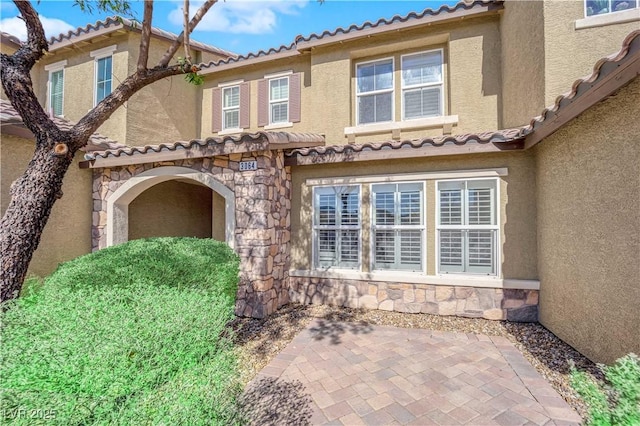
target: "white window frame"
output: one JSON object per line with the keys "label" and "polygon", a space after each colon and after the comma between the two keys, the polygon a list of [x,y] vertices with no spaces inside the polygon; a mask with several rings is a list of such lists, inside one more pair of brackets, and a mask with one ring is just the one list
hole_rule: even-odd
{"label": "white window frame", "polygon": [[[321,185],[312,187],[312,266],[314,270],[361,270],[362,260],[362,185],[357,184],[355,185]],[[336,211],[336,225],[320,225],[317,223],[318,219],[317,212],[317,195],[319,191],[324,191],[329,192],[330,189],[336,193],[337,188],[353,188],[357,190],[358,204],[358,210],[359,212],[357,225],[342,225],[340,222],[340,215]],[[319,237],[318,230],[335,230],[339,232],[343,230],[357,230],[359,243],[358,247],[357,262],[354,263],[333,265],[332,266],[320,265],[319,260]],[[337,252],[340,253],[339,247],[340,239],[336,239]]]}
{"label": "white window frame", "polygon": [[[500,178],[480,177],[478,178],[451,179],[435,180],[435,236],[436,256],[435,260],[436,264],[436,274],[440,276],[454,275],[467,276],[480,276],[496,278],[500,277],[501,273],[501,209]],[[494,246],[493,273],[489,274],[485,273],[477,273],[465,271],[461,272],[442,272],[440,266],[440,230],[459,230],[490,230],[494,231]],[[465,189],[463,199],[462,213],[465,218],[462,223],[467,222],[466,218],[467,214],[466,203],[464,203],[466,192],[466,182],[473,181],[494,181],[495,188],[494,201],[492,208],[492,213],[495,219],[495,223],[491,225],[440,225],[440,200],[439,187],[440,183],[459,182],[465,182]],[[465,247],[462,258],[466,259],[468,254]],[[463,268],[466,261],[463,261]]]}
{"label": "white window frame", "polygon": [[[426,270],[427,245],[426,240],[426,181],[408,181],[386,182],[381,181],[370,184],[370,270],[373,272],[396,271],[424,274]],[[376,266],[375,249],[375,238],[376,230],[387,230],[391,231],[412,230],[417,230],[421,231],[421,256],[419,269],[403,268],[381,268]],[[420,215],[421,225],[397,225],[394,220],[394,225],[376,225],[375,221],[376,217],[376,200],[374,186],[379,185],[395,185],[396,189],[394,192],[394,210],[396,210],[396,203],[399,203],[399,195],[398,186],[405,184],[413,184],[420,185]],[[395,265],[399,265],[399,256],[398,247],[396,247],[394,256],[396,259]],[[397,219],[399,209],[394,213]]]}
{"label": "white window frame", "polygon": [[[290,73],[279,75],[270,77],[267,81],[268,98],[269,118],[269,125],[284,125],[290,122],[289,118],[290,112]],[[271,83],[278,80],[282,80],[286,79],[288,89],[287,92],[288,94],[286,100],[281,99],[277,100],[272,100],[271,95]],[[286,120],[282,121],[274,122],[272,115],[272,104],[280,104],[285,102],[287,105],[287,115]]]}
{"label": "white window frame", "polygon": [[56,116],[59,117],[64,117],[64,96],[65,74],[65,68],[67,64],[67,60],[63,60],[58,62],[47,65],[43,69],[48,72],[47,89],[47,114],[53,114],[52,107],[52,75],[57,72],[62,71],[63,88],[62,97],[62,114]]}
{"label": "white window frame", "polygon": [[[236,130],[241,131],[240,120],[241,89],[239,84],[234,84],[232,85],[226,85],[221,88],[221,110],[222,118],[221,116],[222,124],[221,128],[223,132],[228,131]],[[225,90],[233,90],[234,88],[238,89],[238,106],[226,107],[224,106]],[[237,109],[238,113],[238,125],[235,127],[226,127],[226,123],[225,116],[226,112],[232,111]]]}
{"label": "white window frame", "polygon": [[636,0],[636,4],[635,7],[630,8],[618,11],[612,11],[612,6],[614,1],[617,1],[615,0],[608,0],[608,3],[609,7],[608,6],[609,11],[601,14],[598,14],[588,15],[587,12],[588,7],[587,4],[589,0],[583,0],[583,4],[584,16],[586,18],[592,18],[598,16],[605,16],[613,14],[622,13],[632,10],[640,8],[640,2]]}
{"label": "white window frame", "polygon": [[[402,121],[408,121],[419,120],[427,118],[443,117],[445,108],[444,101],[445,100],[444,93],[444,48],[437,48],[439,49],[434,49],[401,55],[400,64],[401,69],[400,73],[401,85],[401,97]],[[404,79],[402,73],[404,70],[404,58],[418,55],[431,53],[434,52],[440,52],[441,81],[437,83],[429,83],[409,85],[405,86]],[[426,116],[411,118],[405,118],[405,91],[425,88],[430,87],[436,87],[440,86],[440,110],[438,115],[425,117]]]}
{"label": "white window frame", "polygon": [[[390,123],[395,121],[395,73],[396,69],[394,57],[385,57],[367,61],[359,62],[355,64],[355,85],[354,89],[355,93],[356,115],[356,126],[363,126],[374,125],[382,123]],[[389,89],[376,90],[368,92],[358,93],[358,68],[361,66],[365,66],[373,63],[389,61],[391,59],[392,71],[392,75],[391,88]],[[368,123],[360,123],[359,106],[359,96],[368,96],[382,94],[391,92],[391,120],[383,121],[376,121]]]}
{"label": "white window frame", "polygon": [[94,108],[97,104],[98,90],[98,61],[107,57],[111,57],[111,93],[113,93],[113,54],[117,49],[117,45],[112,45],[104,48],[98,49],[90,52],[90,57],[94,58],[94,74],[93,83],[94,87],[93,94],[93,104]]}

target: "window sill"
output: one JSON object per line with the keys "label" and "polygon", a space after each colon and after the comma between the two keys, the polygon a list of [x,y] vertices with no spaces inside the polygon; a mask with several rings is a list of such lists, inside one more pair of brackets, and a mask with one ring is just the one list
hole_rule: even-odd
{"label": "window sill", "polygon": [[414,273],[394,271],[385,271],[367,272],[343,270],[290,270],[288,274],[292,277],[304,277],[338,279],[371,281],[394,282],[417,284],[488,288],[539,290],[540,284],[538,280],[504,279],[497,277],[462,275],[451,276],[449,275],[426,275],[418,273]]}
{"label": "window sill", "polygon": [[272,130],[285,128],[289,128],[293,127],[293,123],[289,122],[285,123],[277,123],[268,125],[263,128],[266,130]]}
{"label": "window sill", "polygon": [[244,132],[244,129],[240,128],[237,128],[233,129],[228,129],[222,130],[216,133],[220,136],[230,135],[237,134]]}
{"label": "window sill", "polygon": [[352,136],[367,135],[386,132],[432,128],[458,125],[458,115],[453,115],[451,116],[443,116],[409,120],[392,122],[376,123],[347,127],[343,130],[346,137]]}
{"label": "window sill", "polygon": [[575,21],[575,30],[591,28],[637,21],[640,21],[640,8],[635,8],[621,11],[586,17]]}

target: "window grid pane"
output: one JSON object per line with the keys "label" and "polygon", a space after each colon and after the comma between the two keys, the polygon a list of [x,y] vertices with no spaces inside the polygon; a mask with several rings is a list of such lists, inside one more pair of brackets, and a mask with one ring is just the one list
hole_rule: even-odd
{"label": "window grid pane", "polygon": [[51,73],[50,76],[50,107],[53,114],[60,117],[63,113],[63,95],[64,87],[63,70],[59,70]]}
{"label": "window grid pane", "polygon": [[329,188],[318,188],[314,189],[315,210],[314,217],[315,246],[317,251],[316,258],[317,265],[323,267],[357,267],[359,263],[360,251],[360,216],[359,191],[357,187],[333,187]]}
{"label": "window grid pane", "polygon": [[493,275],[497,273],[496,251],[498,234],[496,215],[497,196],[496,196],[497,180],[471,180],[460,182],[438,182],[439,220],[438,227],[439,271],[444,273],[455,272],[477,273]]}
{"label": "window grid pane", "polygon": [[230,110],[224,111],[224,129],[235,129],[239,128],[239,109],[234,109]]}
{"label": "window grid pane", "polygon": [[233,87],[225,88],[223,92],[223,108],[235,107],[239,107],[240,97],[240,93],[239,86],[235,86]]}
{"label": "window grid pane", "polygon": [[373,233],[374,269],[388,269],[422,271],[424,244],[423,211],[422,184],[408,183],[410,184],[381,184],[372,186],[372,192],[375,206],[373,222]]}
{"label": "window grid pane", "polygon": [[96,101],[99,102],[101,101],[111,93],[112,73],[112,58],[110,55],[109,57],[103,58],[97,60],[97,69],[96,90],[97,88],[96,97]]}

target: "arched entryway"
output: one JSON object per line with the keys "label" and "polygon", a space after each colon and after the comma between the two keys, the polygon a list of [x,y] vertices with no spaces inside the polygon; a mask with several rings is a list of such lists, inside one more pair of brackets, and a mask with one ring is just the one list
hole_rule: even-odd
{"label": "arched entryway", "polygon": [[224,233],[226,242],[234,248],[235,212],[235,197],[232,191],[209,174],[188,168],[177,166],[166,166],[150,169],[130,178],[111,195],[107,201],[107,222],[105,227],[107,240],[107,246],[123,243],[129,240],[129,205],[144,192],[157,185],[167,182],[183,182],[190,181],[199,183],[209,188],[224,199]]}

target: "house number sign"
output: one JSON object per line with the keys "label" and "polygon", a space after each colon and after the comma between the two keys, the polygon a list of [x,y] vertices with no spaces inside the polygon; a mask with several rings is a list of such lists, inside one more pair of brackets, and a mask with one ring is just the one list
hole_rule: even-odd
{"label": "house number sign", "polygon": [[239,164],[239,170],[242,171],[253,171],[258,169],[257,165],[257,161],[253,160],[255,161],[241,161]]}

